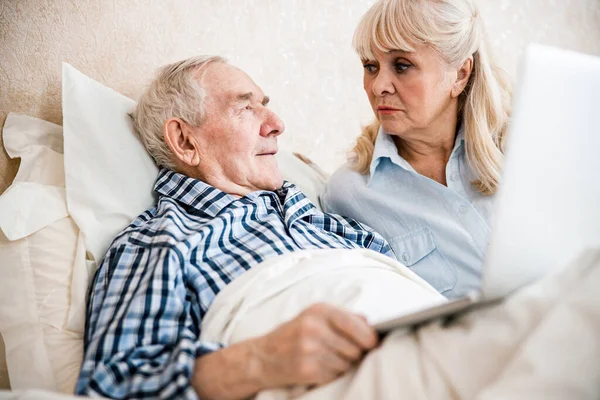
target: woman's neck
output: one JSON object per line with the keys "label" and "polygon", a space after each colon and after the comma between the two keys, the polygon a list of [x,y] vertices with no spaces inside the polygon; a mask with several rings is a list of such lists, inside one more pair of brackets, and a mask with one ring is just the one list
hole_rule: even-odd
{"label": "woman's neck", "polygon": [[456,118],[454,122],[448,121],[441,125],[407,135],[393,137],[399,155],[403,158],[420,174],[428,177],[446,186],[446,166],[454,147],[456,136]]}

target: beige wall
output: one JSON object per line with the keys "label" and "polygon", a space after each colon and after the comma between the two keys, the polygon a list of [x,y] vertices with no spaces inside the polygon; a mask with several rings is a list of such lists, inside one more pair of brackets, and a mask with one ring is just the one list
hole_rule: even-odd
{"label": "beige wall", "polygon": [[[359,18],[373,0],[105,0],[0,0],[0,125],[8,112],[20,112],[60,123],[60,65],[63,60],[118,91],[135,98],[159,65],[199,53],[218,53],[249,72],[272,98],[272,107],[287,124],[286,134],[281,137],[281,145],[307,155],[327,170],[332,171],[343,162],[345,153],[359,132],[359,126],[371,118],[370,109],[361,88],[361,65],[349,46],[353,30]],[[488,24],[488,32],[498,60],[511,74],[515,74],[518,57],[527,42],[536,41],[600,55],[600,0],[479,0],[480,9]],[[0,154],[0,193],[14,176],[16,162],[9,163],[3,150]]]}

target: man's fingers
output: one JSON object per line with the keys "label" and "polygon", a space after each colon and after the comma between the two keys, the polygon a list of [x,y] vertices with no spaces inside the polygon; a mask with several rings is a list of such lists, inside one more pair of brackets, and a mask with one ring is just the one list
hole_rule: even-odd
{"label": "man's fingers", "polygon": [[354,342],[346,338],[346,336],[333,329],[329,325],[329,330],[323,334],[322,340],[326,346],[337,353],[349,362],[357,361],[363,355],[363,348]]}
{"label": "man's fingers", "polygon": [[374,329],[363,319],[358,316],[338,308],[332,307],[329,312],[329,316],[328,320],[334,329],[345,336],[349,340],[357,344],[362,348],[366,350],[374,348],[377,344],[378,338]]}

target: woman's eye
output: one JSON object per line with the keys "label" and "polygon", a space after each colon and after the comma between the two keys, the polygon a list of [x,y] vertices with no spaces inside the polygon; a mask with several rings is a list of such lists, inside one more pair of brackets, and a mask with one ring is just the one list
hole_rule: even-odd
{"label": "woman's eye", "polygon": [[251,105],[248,105],[243,108],[246,110],[252,110],[253,109]]}
{"label": "woman's eye", "polygon": [[377,69],[375,65],[374,64],[370,64],[366,63],[368,64],[363,64],[364,69],[369,73],[372,73],[376,72]]}
{"label": "woman's eye", "polygon": [[396,71],[399,72],[405,72],[411,65],[403,63],[396,63],[395,66]]}

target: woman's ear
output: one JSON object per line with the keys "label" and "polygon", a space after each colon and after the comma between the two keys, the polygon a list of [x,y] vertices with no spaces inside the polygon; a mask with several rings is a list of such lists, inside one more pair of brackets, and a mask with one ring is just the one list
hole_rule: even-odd
{"label": "woman's ear", "polygon": [[175,158],[186,166],[195,167],[200,163],[200,156],[198,151],[193,129],[189,125],[179,118],[170,118],[165,123],[163,128],[164,138],[167,144],[171,150]]}
{"label": "woman's ear", "polygon": [[456,98],[463,92],[467,85],[469,81],[471,74],[473,70],[473,63],[474,61],[473,56],[469,56],[460,67],[457,72],[457,78],[453,85],[451,93],[452,97]]}

